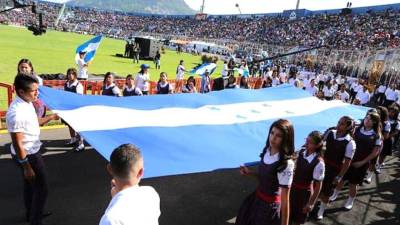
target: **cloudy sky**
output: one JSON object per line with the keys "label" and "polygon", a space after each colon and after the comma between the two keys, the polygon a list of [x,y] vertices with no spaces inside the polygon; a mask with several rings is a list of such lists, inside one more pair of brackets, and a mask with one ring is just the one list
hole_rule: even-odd
{"label": "cloudy sky", "polygon": [[[209,14],[236,14],[240,11],[235,6],[236,2],[238,4],[240,9],[243,14],[258,13],[281,12],[285,9],[292,9],[296,7],[297,0],[205,0],[205,12]],[[352,0],[300,0],[300,8],[303,8],[311,10],[326,9],[332,9],[341,8],[345,7],[347,2],[350,1],[353,3],[353,7],[357,7],[366,6],[388,4],[396,3],[400,3],[400,0]],[[185,0],[189,6],[196,10],[199,10],[203,0]],[[49,0],[47,1],[60,2],[64,2],[67,0]]]}

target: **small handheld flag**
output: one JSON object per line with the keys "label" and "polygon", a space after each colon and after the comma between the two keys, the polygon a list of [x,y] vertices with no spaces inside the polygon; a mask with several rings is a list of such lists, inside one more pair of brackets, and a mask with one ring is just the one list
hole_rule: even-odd
{"label": "small handheld flag", "polygon": [[97,36],[88,41],[77,47],[76,51],[76,55],[75,60],[79,59],[79,54],[80,52],[84,52],[86,53],[84,59],[85,63],[87,63],[93,59],[97,49],[99,47],[102,37],[102,35],[98,35],[100,36]]}
{"label": "small handheld flag", "polygon": [[201,75],[201,76],[207,71],[208,71],[210,75],[215,71],[216,67],[217,67],[215,63],[205,63],[200,66],[190,71],[193,74]]}

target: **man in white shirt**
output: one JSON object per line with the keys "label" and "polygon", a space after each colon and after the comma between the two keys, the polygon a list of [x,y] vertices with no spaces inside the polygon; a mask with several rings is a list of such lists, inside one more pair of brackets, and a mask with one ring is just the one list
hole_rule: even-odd
{"label": "man in white shirt", "polygon": [[88,79],[88,75],[87,71],[88,65],[85,61],[84,58],[86,54],[86,52],[79,52],[79,58],[76,63],[77,63],[78,69],[78,80],[86,80]]}
{"label": "man in white shirt", "polygon": [[376,100],[378,105],[382,105],[384,103],[385,97],[385,93],[387,88],[385,84],[384,85],[383,83],[379,85],[376,95]]}
{"label": "man in white shirt", "polygon": [[176,80],[183,80],[184,76],[184,74],[186,71],[184,65],[184,61],[182,60],[180,60],[180,62],[176,70]]}
{"label": "man in white shirt", "polygon": [[12,140],[11,151],[12,157],[21,169],[24,180],[24,196],[26,220],[32,225],[41,225],[42,217],[50,215],[49,213],[44,213],[43,210],[46,202],[48,189],[46,176],[45,165],[40,152],[41,143],[39,138],[40,134],[40,130],[39,125],[43,125],[51,120],[56,120],[60,118],[55,114],[41,118],[38,118],[32,103],[38,99],[38,80],[31,76],[27,76],[23,74],[18,74],[15,78],[14,85],[17,96],[11,104],[7,112],[6,117],[7,128]]}
{"label": "man in white shirt", "polygon": [[349,100],[350,95],[347,93],[345,84],[343,84],[340,86],[340,90],[337,93],[338,98],[342,101],[344,102],[348,102]]}
{"label": "man in white shirt", "polygon": [[363,86],[363,89],[359,91],[358,92],[356,96],[356,98],[358,101],[359,105],[363,105],[364,106],[369,102],[370,98],[370,92],[369,94],[368,90],[366,86]]}
{"label": "man in white shirt", "polygon": [[99,225],[129,225],[133,224],[140,225],[158,225],[158,219],[161,213],[160,210],[160,199],[158,194],[151,186],[139,186],[139,183],[143,175],[143,158],[139,149],[130,144],[123,144],[115,149],[110,156],[110,162],[107,166],[107,170],[109,171],[113,178],[111,182],[111,193],[112,199],[100,221]]}
{"label": "man in white shirt", "polygon": [[385,107],[389,107],[392,104],[397,101],[398,97],[398,92],[397,94],[395,84],[391,84],[386,90],[385,94],[386,98],[384,105]]}

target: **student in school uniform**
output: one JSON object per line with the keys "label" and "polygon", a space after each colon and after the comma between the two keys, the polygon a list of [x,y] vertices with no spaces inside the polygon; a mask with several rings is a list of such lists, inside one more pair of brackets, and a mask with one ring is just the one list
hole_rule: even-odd
{"label": "student in school uniform", "polygon": [[324,153],[324,160],[326,167],[325,174],[323,182],[322,189],[319,197],[321,201],[321,205],[317,214],[317,219],[323,219],[324,212],[330,199],[328,197],[336,195],[338,191],[335,188],[336,184],[340,182],[347,171],[351,163],[354,153],[356,149],[356,145],[354,141],[351,136],[353,129],[353,121],[349,116],[344,116],[339,120],[335,129],[329,130],[325,133],[324,138],[326,149]]}
{"label": "student in school uniform", "polygon": [[133,78],[131,74],[128,74],[125,80],[125,87],[123,89],[122,93],[124,97],[131,96],[141,96],[143,95],[140,89],[135,86],[134,87],[134,82]]}
{"label": "student in school uniform", "polygon": [[159,80],[157,84],[157,94],[171,94],[172,92],[173,91],[171,86],[167,80],[167,73],[161,71]]}
{"label": "student in school uniform", "polygon": [[184,85],[183,85],[182,89],[182,93],[197,93],[196,84],[196,82],[193,76],[190,76],[187,80],[186,84]]}
{"label": "student in school uniform", "polygon": [[319,195],[321,189],[325,171],[325,165],[321,156],[321,152],[323,145],[323,136],[317,131],[313,131],[308,136],[304,148],[299,153],[297,158],[295,171],[290,196],[290,213],[291,221],[295,224],[303,224],[306,222],[309,212],[313,209]]}
{"label": "student in school uniform", "polygon": [[104,78],[103,82],[102,95],[111,96],[118,96],[116,97],[122,96],[120,89],[115,85],[114,80],[114,74],[111,72],[107,72]]}
{"label": "student in school uniform", "polygon": [[332,100],[336,91],[334,89],[331,82],[326,82],[322,91],[324,92],[324,95],[325,99],[329,101]]}
{"label": "student in school uniform", "polygon": [[381,124],[379,115],[373,112],[368,114],[364,119],[362,124],[355,130],[354,135],[354,139],[356,143],[357,149],[354,156],[350,167],[343,179],[349,181],[349,196],[344,206],[347,210],[351,210],[357,193],[358,186],[362,184],[371,159],[375,157],[379,154],[379,150],[382,144],[381,137]]}
{"label": "student in school uniform", "polygon": [[341,84],[340,87],[340,89],[336,94],[338,98],[339,99],[344,102],[348,102],[350,97],[351,96],[347,93],[346,89],[346,85],[345,84]]}
{"label": "student in school uniform", "polygon": [[256,172],[245,166],[240,166],[240,173],[245,176],[251,176],[257,178],[259,182],[257,190],[247,197],[241,205],[236,221],[237,225],[263,224],[278,225],[289,225],[290,204],[289,199],[290,188],[292,183],[294,166],[293,156],[294,152],[294,132],[293,125],[287,120],[283,119],[279,119],[271,125],[267,138],[266,144],[261,155],[261,162]]}
{"label": "student in school uniform", "polygon": [[142,64],[141,66],[141,70],[139,71],[135,77],[135,82],[134,80],[135,87],[139,88],[143,95],[148,95],[149,93],[150,87],[149,80],[150,82],[150,77],[149,70],[150,66],[147,64]]}
{"label": "student in school uniform", "polygon": [[[64,91],[75,93],[83,95],[83,86],[79,81],[77,78],[77,74],[78,74],[77,70],[74,68],[69,68],[67,71],[67,80],[64,85]],[[79,152],[84,150],[85,148],[83,139],[69,124],[65,124],[68,126],[71,138],[71,139],[67,144],[66,142],[66,146],[75,146],[74,149],[75,152]],[[62,122],[66,123],[65,121]]]}
{"label": "student in school uniform", "polygon": [[377,111],[380,117],[382,126],[382,137],[381,135],[382,141],[382,145],[381,147],[378,155],[370,161],[369,166],[366,177],[365,178],[365,182],[369,184],[370,183],[372,182],[372,177],[376,169],[376,165],[377,163],[378,157],[384,150],[387,151],[387,147],[391,146],[389,142],[390,142],[390,138],[389,138],[391,127],[391,123],[390,125],[388,114],[389,114],[387,109],[383,106],[377,106]]}
{"label": "student in school uniform", "polygon": [[[17,73],[20,74],[28,75],[32,76],[38,80],[39,87],[43,85],[43,79],[36,74],[32,63],[29,59],[21,59],[18,64],[17,67]],[[39,98],[35,100],[37,101],[32,102],[35,109],[36,115],[37,113],[38,118],[42,118],[45,117],[46,113],[46,107],[42,101]]]}
{"label": "student in school uniform", "polygon": [[390,131],[387,139],[384,141],[382,150],[379,157],[379,160],[376,166],[376,171],[378,174],[381,173],[381,168],[383,163],[384,163],[386,156],[388,156],[392,155],[392,150],[395,143],[395,139],[397,136],[400,130],[400,124],[398,120],[399,112],[399,108],[396,106],[392,106],[388,108],[389,117]]}

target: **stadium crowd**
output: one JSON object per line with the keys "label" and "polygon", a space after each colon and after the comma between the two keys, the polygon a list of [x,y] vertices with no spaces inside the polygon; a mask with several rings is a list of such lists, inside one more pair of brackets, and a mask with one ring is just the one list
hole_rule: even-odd
{"label": "stadium crowd", "polygon": [[[104,34],[111,37],[124,39],[134,36],[138,32],[158,34],[167,38],[171,36],[182,36],[194,39],[218,39],[230,41],[244,41],[277,46],[314,46],[322,43],[330,45],[335,49],[347,49],[359,50],[381,48],[395,48],[400,46],[399,11],[393,10],[363,14],[342,16],[338,15],[317,15],[291,20],[283,16],[269,17],[264,16],[260,17],[241,18],[236,16],[226,17],[211,17],[204,20],[197,20],[192,16],[167,17],[161,16],[138,16],[120,12],[104,11],[95,9],[71,7],[67,7],[56,27],[55,23],[62,5],[53,3],[39,2],[38,9],[45,11],[45,20],[48,27],[53,29],[90,34]],[[34,21],[34,15],[28,12],[29,8],[11,11],[0,15],[0,23],[6,23],[28,25]]]}

